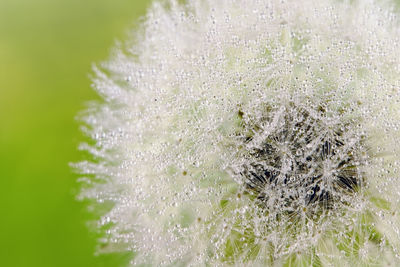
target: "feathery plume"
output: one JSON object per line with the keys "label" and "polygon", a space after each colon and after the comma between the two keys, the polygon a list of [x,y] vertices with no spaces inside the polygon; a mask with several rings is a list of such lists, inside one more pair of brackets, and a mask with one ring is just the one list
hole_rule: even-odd
{"label": "feathery plume", "polygon": [[79,171],[87,176],[82,196],[109,207],[98,223],[107,230],[101,251],[130,251],[134,253],[131,265],[172,266],[384,266],[400,263],[400,174],[400,53],[398,16],[388,6],[376,1],[287,0],[188,0],[185,5],[172,1],[154,3],[134,40],[115,50],[112,59],[95,70],[94,86],[106,101],[94,105],[86,112],[87,133],[93,137],[94,143],[81,146],[93,155],[93,160],[77,164]]}

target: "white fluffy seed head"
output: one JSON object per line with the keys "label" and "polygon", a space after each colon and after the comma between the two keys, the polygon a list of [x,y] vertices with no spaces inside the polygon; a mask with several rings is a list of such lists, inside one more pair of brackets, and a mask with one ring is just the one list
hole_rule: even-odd
{"label": "white fluffy seed head", "polygon": [[388,6],[370,1],[197,0],[189,0],[183,5],[175,1],[157,2],[150,9],[139,33],[135,33],[134,41],[115,51],[111,60],[96,69],[95,88],[105,99],[104,103],[94,104],[85,117],[86,130],[95,142],[81,145],[93,155],[93,161],[76,164],[87,178],[81,197],[93,199],[106,208],[98,226],[107,230],[101,251],[130,251],[134,253],[131,265],[144,264],[158,266],[226,266],[313,265],[317,266],[384,265],[399,261],[400,253],[400,178],[399,174],[400,154],[400,37],[398,16]]}

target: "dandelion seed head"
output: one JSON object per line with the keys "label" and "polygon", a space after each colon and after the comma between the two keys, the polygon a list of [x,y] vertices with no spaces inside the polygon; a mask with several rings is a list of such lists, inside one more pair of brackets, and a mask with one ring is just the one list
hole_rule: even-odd
{"label": "dandelion seed head", "polygon": [[190,0],[184,5],[173,1],[155,2],[146,17],[139,33],[135,33],[134,40],[115,50],[111,60],[95,69],[94,87],[104,98],[104,103],[93,105],[85,115],[86,131],[94,140],[94,145],[84,144],[80,147],[89,151],[95,160],[77,163],[80,172],[88,177],[81,197],[96,200],[105,210],[98,224],[106,233],[101,252],[128,251],[135,253],[131,264],[203,266],[229,266],[312,265],[319,266],[360,264],[375,265],[399,262],[400,242],[399,194],[400,54],[398,16],[386,4],[373,1],[323,1],[233,0],[210,1]]}

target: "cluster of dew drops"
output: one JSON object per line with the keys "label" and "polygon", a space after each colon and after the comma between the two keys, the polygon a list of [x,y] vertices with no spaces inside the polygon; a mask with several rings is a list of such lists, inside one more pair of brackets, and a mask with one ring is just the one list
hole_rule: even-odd
{"label": "cluster of dew drops", "polygon": [[[190,211],[187,216],[198,233],[192,233],[186,225],[185,217],[180,224],[176,218],[187,214],[178,214],[186,203],[200,203],[207,196],[201,193],[207,190],[219,196],[218,191],[225,190],[224,186],[206,188],[196,181],[187,182],[202,165],[187,163],[203,156],[195,153],[217,150],[216,146],[209,147],[209,140],[200,139],[205,136],[211,138],[203,127],[210,129],[222,121],[217,121],[219,114],[210,114],[215,111],[223,112],[232,108],[211,95],[219,92],[210,92],[221,84],[227,87],[243,82],[228,71],[223,73],[224,59],[208,59],[193,52],[193,57],[187,58],[175,51],[154,43],[159,53],[155,53],[150,66],[134,65],[144,71],[123,70],[124,86],[147,87],[141,93],[133,97],[129,90],[123,90],[108,79],[98,82],[97,86],[104,89],[105,95],[122,105],[105,105],[88,118],[88,124],[93,126],[94,140],[98,143],[93,147],[82,147],[105,161],[98,163],[82,163],[82,172],[108,178],[96,187],[85,192],[86,197],[95,198],[100,202],[111,201],[117,205],[101,220],[100,225],[113,225],[108,231],[112,243],[134,244],[132,250],[156,254],[161,246],[172,261],[181,258],[196,248],[190,234],[198,234],[214,246],[212,257],[228,261],[233,252],[228,251],[230,239],[242,247],[236,255],[241,255],[247,245],[252,243],[257,250],[256,242],[273,243],[276,257],[301,249],[317,239],[319,231],[332,225],[333,220],[339,231],[352,224],[351,216],[345,216],[360,200],[367,185],[362,167],[369,164],[368,145],[362,128],[357,117],[346,120],[342,114],[333,114],[324,100],[310,104],[292,98],[282,103],[265,102],[259,106],[256,120],[247,110],[235,109],[240,126],[234,138],[238,151],[227,169],[239,187],[232,198],[207,206],[215,216],[195,215],[193,224]],[[324,51],[313,51],[314,47],[304,44],[304,50],[310,49],[309,54],[300,55],[293,61],[286,58],[285,50],[275,49],[270,61],[269,55],[241,61],[237,64],[249,64],[254,67],[243,80],[255,79],[254,85],[265,87],[253,90],[262,95],[266,90],[281,89],[267,87],[262,77],[278,75],[294,68],[295,63],[311,78],[308,82],[296,79],[295,83],[300,87],[317,87],[321,85],[321,77],[309,75],[309,65],[322,73],[336,67],[345,80],[358,66],[357,50],[352,42],[335,42],[336,38]],[[208,99],[204,107],[207,114],[196,120],[185,117],[176,124],[183,133],[178,142],[180,148],[197,136],[201,137],[190,144],[206,149],[196,150],[189,146],[177,152],[178,157],[173,157],[172,143],[164,144],[161,139],[171,139],[168,126],[161,128],[166,124],[174,122],[173,116],[180,118],[189,114],[194,103],[200,103],[203,98]],[[204,72],[202,78],[207,86],[193,90],[193,94],[179,92],[172,97],[162,89],[152,92],[148,88],[161,88],[169,83],[168,59],[181,87],[193,89],[193,78],[198,84],[196,71],[191,72],[191,66]],[[180,176],[154,174],[158,168],[168,168],[167,164],[176,164],[182,171]],[[232,45],[251,53],[250,48],[232,37],[225,45]],[[371,114],[377,106],[382,105],[382,112],[388,112],[381,100],[367,108],[366,115]],[[256,67],[269,64],[285,70],[269,73],[270,69]],[[372,61],[380,58],[372,49],[364,51]],[[309,37],[310,32],[292,33],[291,38]],[[254,32],[267,32],[261,24],[256,22]],[[318,64],[321,59],[330,61],[325,69]],[[177,217],[159,219],[170,211]],[[260,12],[255,12],[261,21],[269,19]],[[212,30],[208,36],[211,42],[218,31]],[[343,55],[343,61],[334,58],[336,52]],[[294,54],[301,51],[297,43],[293,48]],[[342,105],[342,97],[338,95],[337,106]],[[344,88],[352,81],[341,81]],[[118,166],[111,164],[119,160],[124,162]],[[131,218],[131,214],[137,214],[138,222]],[[279,33],[274,39],[278,44],[281,37]],[[198,257],[208,257],[203,250]],[[162,151],[166,151],[167,160],[163,158]],[[121,72],[121,67],[117,64],[116,72]],[[258,7],[259,2],[254,1],[253,6]],[[375,69],[367,69],[376,75]],[[201,209],[193,205],[195,212]],[[261,236],[266,240],[256,241]],[[212,17],[212,25],[217,24]],[[178,190],[182,184],[182,193]]]}

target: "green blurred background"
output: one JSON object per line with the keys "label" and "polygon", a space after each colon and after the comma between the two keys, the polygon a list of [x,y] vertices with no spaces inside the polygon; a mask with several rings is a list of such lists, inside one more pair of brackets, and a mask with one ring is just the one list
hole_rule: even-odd
{"label": "green blurred background", "polygon": [[87,228],[86,222],[94,216],[87,213],[84,203],[75,200],[79,187],[68,163],[77,161],[83,157],[76,149],[83,137],[79,130],[79,123],[75,119],[77,113],[85,108],[87,101],[98,98],[90,86],[91,64],[106,60],[116,40],[124,40],[128,30],[136,25],[139,17],[144,15],[151,0],[0,0],[0,191],[0,266],[121,266],[129,260],[129,255],[119,254],[94,256],[97,236]]}

